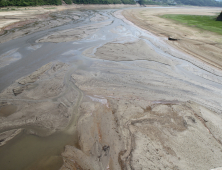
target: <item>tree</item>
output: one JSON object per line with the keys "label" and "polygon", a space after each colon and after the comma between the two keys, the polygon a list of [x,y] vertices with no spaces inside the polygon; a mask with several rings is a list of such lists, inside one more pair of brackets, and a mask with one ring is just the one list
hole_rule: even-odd
{"label": "tree", "polygon": [[141,5],[145,5],[145,0],[140,0],[137,2]]}
{"label": "tree", "polygon": [[70,0],[65,0],[63,1],[67,4],[72,4],[72,1]]}

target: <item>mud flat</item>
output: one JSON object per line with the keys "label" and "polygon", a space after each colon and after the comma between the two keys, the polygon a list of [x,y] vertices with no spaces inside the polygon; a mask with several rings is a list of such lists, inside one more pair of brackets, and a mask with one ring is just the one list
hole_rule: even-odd
{"label": "mud flat", "polygon": [[[66,30],[57,32],[42,38],[36,41],[37,43],[40,42],[52,42],[56,43],[61,42],[74,41],[79,40],[85,38],[90,35],[91,35],[97,31],[100,30],[98,29],[107,25],[111,24],[111,22],[103,22],[101,23],[89,25],[84,26]],[[94,19],[93,17],[93,21],[100,21],[100,18],[97,18],[97,15]]]}
{"label": "mud flat", "polygon": [[0,68],[10,64],[11,63],[20,59],[21,58],[21,54],[16,51],[19,49],[15,49],[11,50],[5,53],[0,56]]}
{"label": "mud flat", "polygon": [[[75,134],[74,136],[75,130],[72,126],[68,126],[68,123],[76,121],[77,114],[75,110],[80,99],[81,95],[75,88],[70,86],[71,82],[68,81],[68,65],[60,62],[50,62],[29,75],[21,78],[16,82],[10,86],[1,93],[0,116],[1,128],[0,138],[2,147],[0,156],[1,158],[1,167],[24,169],[36,168],[45,169],[49,168],[53,169],[62,165],[61,157],[57,156],[57,152],[62,152],[64,145],[68,143],[75,145],[76,143]],[[17,151],[22,148],[25,143],[27,143],[27,147],[36,154],[30,158],[30,151],[24,149],[21,153]],[[14,153],[16,156],[18,153],[18,158],[14,158],[11,156],[6,156]],[[53,147],[53,149],[46,151],[44,147]],[[14,162],[14,164],[8,165],[7,160]],[[13,148],[8,148],[12,143],[14,143]],[[19,157],[22,153],[23,158],[22,161]],[[30,159],[35,165],[30,164]],[[76,113],[74,116],[73,112]]]}
{"label": "mud flat", "polygon": [[[0,43],[6,42],[13,39],[29,34],[39,31],[44,30],[62,25],[68,22],[74,21],[80,18],[85,15],[79,11],[80,10],[84,10],[91,9],[93,10],[98,9],[121,8],[126,8],[139,7],[139,5],[112,4],[106,5],[83,5],[71,4],[73,5],[50,6],[31,7],[27,7],[13,8],[15,10],[11,11],[6,9],[0,12],[0,33],[1,37]],[[61,11],[68,11],[66,10],[79,10],[75,14],[70,14],[73,16],[63,14],[63,16],[59,15],[54,15],[53,13]],[[98,20],[103,20],[99,14],[95,17],[97,21],[97,17],[101,19]]]}
{"label": "mud flat", "polygon": [[[60,57],[54,58],[37,69],[21,77],[12,83],[0,93],[0,160],[0,165],[5,169],[47,169],[74,170],[79,169],[102,170],[106,169],[115,170],[145,169],[156,170],[160,169],[191,170],[207,170],[222,167],[222,92],[222,71],[206,63],[176,49],[167,44],[163,39],[137,27],[125,19],[118,10],[99,10],[93,13],[90,9],[84,19],[79,21],[79,25],[72,29],[75,23],[68,24],[64,27],[60,27],[49,34],[27,35],[28,38],[32,39],[33,45],[28,44],[30,49],[22,47],[18,49],[22,56],[26,54],[33,55],[35,49],[37,54],[50,58],[54,54],[48,51],[53,48]],[[30,65],[38,61],[38,57],[27,60],[26,64]],[[10,67],[17,69],[11,62],[9,64],[1,68],[3,71]],[[76,11],[70,11],[70,17],[76,16]],[[23,57],[20,60],[14,61],[15,64],[22,61]],[[49,47],[45,52],[44,46]],[[12,43],[17,41],[12,39]]]}
{"label": "mud flat", "polygon": [[[68,22],[74,21],[79,19],[79,17],[80,13],[71,17],[68,16],[67,12],[58,15],[51,12],[53,12],[54,11],[40,10],[42,9],[36,10],[33,9],[33,11],[31,10],[33,13],[25,12],[27,11],[22,11],[21,14],[16,16],[18,19],[12,24],[5,23],[5,27],[2,27],[0,44],[1,43],[3,43],[13,39],[27,35],[39,31],[44,30],[62,25]],[[5,19],[7,23],[10,21],[10,17],[15,19],[14,13],[4,16],[5,14],[0,13],[4,19],[1,19],[0,22],[4,22]],[[5,13],[8,14],[9,12]]]}
{"label": "mud flat", "polygon": [[[54,132],[67,126],[67,124],[70,118],[70,114],[67,107],[69,107],[64,102],[60,102],[55,99],[59,94],[63,92],[64,84],[64,73],[67,66],[62,63],[50,63],[42,67],[32,74],[26,77],[20,79],[2,92],[1,95],[1,101],[2,99],[1,107],[5,107],[12,108],[12,106],[17,107],[8,115],[2,115],[1,124],[1,129],[11,129],[15,128],[19,126],[31,125],[48,130],[47,134],[50,134]],[[39,113],[32,114],[30,113],[35,113],[31,110],[35,110]],[[4,103],[4,99],[9,101]],[[51,111],[52,115],[47,112]],[[56,75],[56,79],[52,78]],[[3,111],[8,113],[8,110]],[[45,134],[39,134],[42,135],[47,135]],[[72,96],[75,97],[75,95]]]}
{"label": "mud flat", "polygon": [[[222,127],[218,123],[222,121],[220,111],[217,113],[200,105],[207,105],[198,95],[210,97],[213,94],[207,94],[207,89],[199,89],[199,85],[195,84],[195,80],[187,79],[185,75],[177,74],[173,68],[181,64],[179,60],[172,60],[149,50],[151,47],[141,40],[128,43],[109,43],[95,49],[88,49],[83,54],[87,56],[107,60],[103,62],[99,61],[93,63],[90,67],[92,71],[77,70],[72,76],[78,86],[86,95],[80,107],[81,116],[77,125],[80,149],[70,146],[66,146],[65,151],[62,155],[65,163],[61,169],[75,169],[74,167],[85,169],[142,169],[146,166],[146,169],[208,169],[221,166],[221,161],[219,160],[222,156],[221,147],[222,149],[221,140],[222,135],[220,131]],[[127,55],[129,61],[125,60]],[[109,52],[111,48],[114,52]]]}
{"label": "mud flat", "polygon": [[[220,130],[222,127],[217,124],[222,121],[221,116],[221,109],[219,105],[217,111],[212,107],[205,108],[201,105],[208,105],[199,95],[203,96],[212,97],[212,93],[207,95],[207,82],[201,85],[197,85],[196,78],[189,78],[184,75],[180,74],[176,68],[183,67],[183,68],[192,66],[182,60],[174,58],[168,58],[167,55],[161,55],[158,50],[154,50],[152,45],[146,42],[147,38],[143,38],[127,42],[127,38],[119,40],[115,40],[102,46],[92,47],[82,53],[86,56],[105,60],[104,62],[98,61],[91,65],[92,72],[78,70],[72,75],[78,87],[87,95],[80,107],[81,116],[78,122],[79,148],[67,146],[63,154],[64,164],[61,169],[75,169],[74,167],[82,169],[193,169],[209,169],[222,166],[219,160],[222,155],[221,149],[222,147]],[[120,34],[124,34],[128,30],[118,29]],[[211,120],[205,120],[211,116]],[[205,88],[202,89],[198,88],[201,86]]]}

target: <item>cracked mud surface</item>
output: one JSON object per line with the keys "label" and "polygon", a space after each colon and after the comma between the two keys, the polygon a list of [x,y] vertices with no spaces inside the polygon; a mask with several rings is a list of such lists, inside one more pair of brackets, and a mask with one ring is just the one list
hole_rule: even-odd
{"label": "cracked mud surface", "polygon": [[[10,44],[12,49],[7,48],[0,55],[5,57],[10,56],[16,52],[22,57],[16,61],[10,62],[0,68],[12,82],[6,86],[3,81],[4,77],[0,78],[2,86],[0,97],[0,165],[6,169],[21,169],[100,170],[119,170],[148,169],[152,170],[167,169],[182,170],[186,169],[197,170],[207,170],[222,167],[222,126],[221,105],[222,71],[196,59],[168,45],[159,37],[153,35],[135,26],[124,18],[119,10],[103,10],[91,11],[84,11],[85,16],[77,23],[70,23],[65,26],[60,26],[50,31],[45,31],[3,43],[0,48]],[[70,17],[75,16],[77,12],[69,11]],[[24,41],[20,47],[16,45],[18,40]],[[10,77],[16,71],[18,77]],[[66,34],[70,31],[72,36]]]}

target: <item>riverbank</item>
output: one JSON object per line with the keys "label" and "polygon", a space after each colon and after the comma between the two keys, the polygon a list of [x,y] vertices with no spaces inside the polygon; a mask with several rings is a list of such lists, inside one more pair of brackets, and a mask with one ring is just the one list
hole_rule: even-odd
{"label": "riverbank", "polygon": [[[186,8],[180,7],[182,8],[170,8],[148,9],[134,9],[136,10],[131,9],[123,11],[123,15],[130,21],[136,25],[144,29],[149,31],[158,36],[163,38],[165,42],[171,45],[176,48],[185,52],[210,65],[220,69],[222,68],[222,59],[221,55],[222,51],[222,35],[212,32],[193,27],[187,26],[171,20],[160,17],[166,14],[174,14],[197,15],[207,15],[214,16],[220,13],[222,8],[213,8],[191,7]],[[170,37],[177,41],[169,41],[168,38]]]}

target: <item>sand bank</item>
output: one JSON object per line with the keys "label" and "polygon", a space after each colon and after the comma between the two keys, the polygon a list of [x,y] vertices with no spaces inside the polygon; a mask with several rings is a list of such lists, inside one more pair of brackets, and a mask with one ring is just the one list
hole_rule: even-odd
{"label": "sand bank", "polygon": [[[71,117],[71,113],[69,111],[68,104],[61,101],[53,101],[53,98],[57,98],[63,91],[64,86],[64,79],[65,71],[68,66],[62,63],[54,62],[56,63],[50,63],[42,67],[30,75],[27,76],[20,79],[2,92],[1,95],[1,101],[7,100],[1,103],[1,108],[5,105],[13,105],[17,107],[10,115],[2,116],[1,120],[1,129],[10,129],[23,126],[29,126],[41,128],[45,130],[45,134],[38,134],[41,135],[48,135],[54,132],[62,129],[66,127]],[[52,78],[56,76],[56,79]],[[37,134],[38,132],[32,132]]]}
{"label": "sand bank", "polygon": [[1,146],[7,143],[7,141],[11,140],[12,139],[22,131],[22,129],[14,129],[16,130],[12,130],[6,131],[2,133],[0,133],[0,146]]}
{"label": "sand bank", "polygon": [[[78,168],[94,170],[111,169],[142,169],[145,167],[150,170],[163,168],[166,169],[209,169],[213,167],[221,166],[220,158],[222,158],[221,149],[221,144],[212,136],[211,129],[205,122],[206,121],[212,124],[213,119],[205,119],[205,115],[213,113],[200,106],[188,103],[168,104],[152,104],[148,101],[141,100],[137,101],[120,99],[121,100],[112,99],[108,99],[109,108],[97,102],[84,102],[81,106],[82,117],[78,120],[78,129],[80,150],[72,146],[66,146],[65,151],[62,155],[64,159],[64,164],[61,170]],[[199,109],[203,109],[200,116]]]}
{"label": "sand bank", "polygon": [[222,68],[221,56],[222,50],[222,35],[218,35],[218,34],[207,31],[201,30],[193,27],[189,27],[160,17],[161,15],[168,14],[177,14],[200,15],[214,15],[220,12],[222,8],[209,8],[193,7],[188,8],[161,8],[147,9],[125,10],[122,14],[129,20],[140,27],[153,33],[159,36],[164,38],[173,37],[179,40],[177,41],[165,41],[174,47],[183,51],[211,65],[220,69]]}

